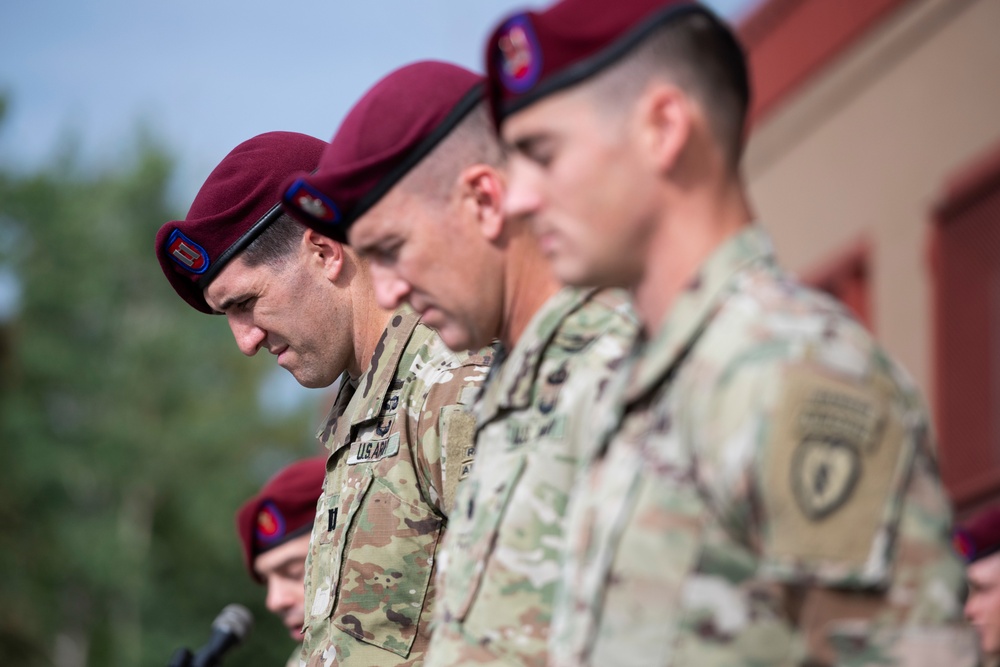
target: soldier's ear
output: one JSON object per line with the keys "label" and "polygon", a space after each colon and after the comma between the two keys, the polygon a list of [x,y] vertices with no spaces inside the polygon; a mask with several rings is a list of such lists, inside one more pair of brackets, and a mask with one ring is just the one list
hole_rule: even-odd
{"label": "soldier's ear", "polygon": [[332,282],[336,281],[342,271],[344,263],[344,249],[342,244],[314,230],[307,228],[303,237],[303,246],[309,262],[316,267]]}
{"label": "soldier's ear", "polygon": [[654,169],[664,174],[671,172],[678,165],[692,129],[692,100],[679,88],[671,84],[663,82],[655,82],[647,88],[638,101],[636,108],[642,147]]}
{"label": "soldier's ear", "polygon": [[496,169],[486,164],[478,164],[467,168],[461,173],[462,200],[461,204],[464,212],[473,218],[485,238],[492,242],[497,240],[503,231],[503,200],[505,183],[502,174]]}

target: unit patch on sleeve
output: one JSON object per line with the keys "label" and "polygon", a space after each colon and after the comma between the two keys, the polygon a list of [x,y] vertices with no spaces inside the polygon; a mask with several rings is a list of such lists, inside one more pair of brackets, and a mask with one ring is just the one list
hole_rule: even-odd
{"label": "unit patch on sleeve", "polygon": [[808,369],[790,370],[775,414],[765,430],[761,492],[767,512],[764,526],[766,550],[782,560],[833,562],[857,569],[869,559],[877,532],[886,519],[886,512],[901,475],[904,437],[902,426],[890,409],[888,395],[877,386],[860,386],[834,379]]}

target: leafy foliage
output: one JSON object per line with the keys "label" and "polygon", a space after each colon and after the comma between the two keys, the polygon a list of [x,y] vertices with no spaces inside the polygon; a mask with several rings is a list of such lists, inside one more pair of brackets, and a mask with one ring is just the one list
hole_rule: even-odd
{"label": "leafy foliage", "polygon": [[232,513],[281,463],[317,453],[309,432],[316,415],[308,411],[277,419],[261,415],[256,388],[270,364],[249,362],[238,353],[223,319],[198,314],[178,299],[162,276],[151,247],[158,226],[178,215],[166,198],[173,162],[162,148],[140,136],[133,160],[123,167],[98,174],[81,167],[71,153],[35,175],[0,171],[0,270],[13,270],[21,289],[20,308],[12,321],[0,322],[0,524],[0,600],[0,664],[29,667],[45,665],[163,666],[178,645],[198,646],[207,639],[210,622],[225,603],[239,601],[254,610],[258,627],[232,660],[248,666],[284,664],[293,647],[281,625],[263,609],[264,592],[243,571]]}

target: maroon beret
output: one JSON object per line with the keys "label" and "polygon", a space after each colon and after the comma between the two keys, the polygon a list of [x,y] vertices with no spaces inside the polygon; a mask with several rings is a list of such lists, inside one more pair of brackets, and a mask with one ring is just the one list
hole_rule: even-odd
{"label": "maroon beret", "polygon": [[350,111],[323,154],[317,170],[311,174],[306,169],[285,182],[283,202],[286,210],[301,222],[330,237],[345,243],[348,228],[376,203],[435,147],[482,99],[482,77],[456,65],[434,61],[421,61],[397,69],[375,84]]}
{"label": "maroon beret", "polygon": [[286,467],[273,476],[257,494],[241,506],[236,515],[237,530],[242,543],[245,564],[252,578],[258,582],[263,583],[253,568],[253,561],[259,555],[309,531],[315,518],[317,502],[321,493],[326,470],[326,457],[317,457],[296,462]]}
{"label": "maroon beret", "polygon": [[982,511],[957,527],[953,533],[953,544],[956,551],[967,563],[971,563],[1000,551],[1000,505]]}
{"label": "maroon beret", "polygon": [[[515,14],[500,23],[486,43],[487,94],[494,121],[498,128],[505,117],[552,93],[582,81],[619,59],[663,24],[694,13],[703,15],[724,28],[724,35],[732,32],[707,8],[696,2],[681,0],[632,0],[609,3],[604,0],[561,0],[542,12],[528,11]],[[733,42],[742,62],[742,54],[733,36]]]}
{"label": "maroon beret", "polygon": [[203,291],[226,264],[260,235],[263,230],[281,215],[281,184],[290,174],[316,168],[326,142],[312,137],[292,132],[271,132],[256,136],[233,149],[213,171],[201,188],[184,220],[168,222],[160,228],[156,238],[156,251],[162,270],[177,293],[198,311],[213,313],[204,298]]}

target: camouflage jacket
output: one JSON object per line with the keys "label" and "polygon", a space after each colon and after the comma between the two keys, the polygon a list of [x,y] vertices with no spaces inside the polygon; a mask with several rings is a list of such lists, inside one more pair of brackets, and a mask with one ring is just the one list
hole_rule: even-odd
{"label": "camouflage jacket", "polygon": [[368,369],[357,384],[347,382],[342,387],[320,437],[330,450],[323,492],[319,500],[306,567],[306,607],[302,661],[307,667],[420,665],[428,641],[434,594],[435,557],[461,467],[471,458],[474,418],[468,413],[492,362],[491,352],[454,354],[408,308],[395,311],[377,346]]}
{"label": "camouflage jacket", "polygon": [[476,461],[470,478],[462,484],[439,563],[436,623],[426,664],[437,666],[500,664],[545,666],[552,601],[560,575],[564,512],[583,442],[593,440],[588,425],[593,395],[606,382],[633,344],[637,324],[623,292],[564,289],[552,297],[536,314],[509,355],[495,365],[475,411],[477,424]]}
{"label": "camouflage jacket", "polygon": [[951,510],[939,478],[929,419],[909,379],[834,300],[794,283],[776,267],[766,233],[752,226],[719,247],[677,300],[656,337],[639,349],[619,383],[618,409],[610,414],[601,445],[575,491],[566,533],[571,555],[553,620],[552,657],[555,665],[785,666],[798,665],[974,665],[974,637],[959,624],[964,570],[949,546]]}

